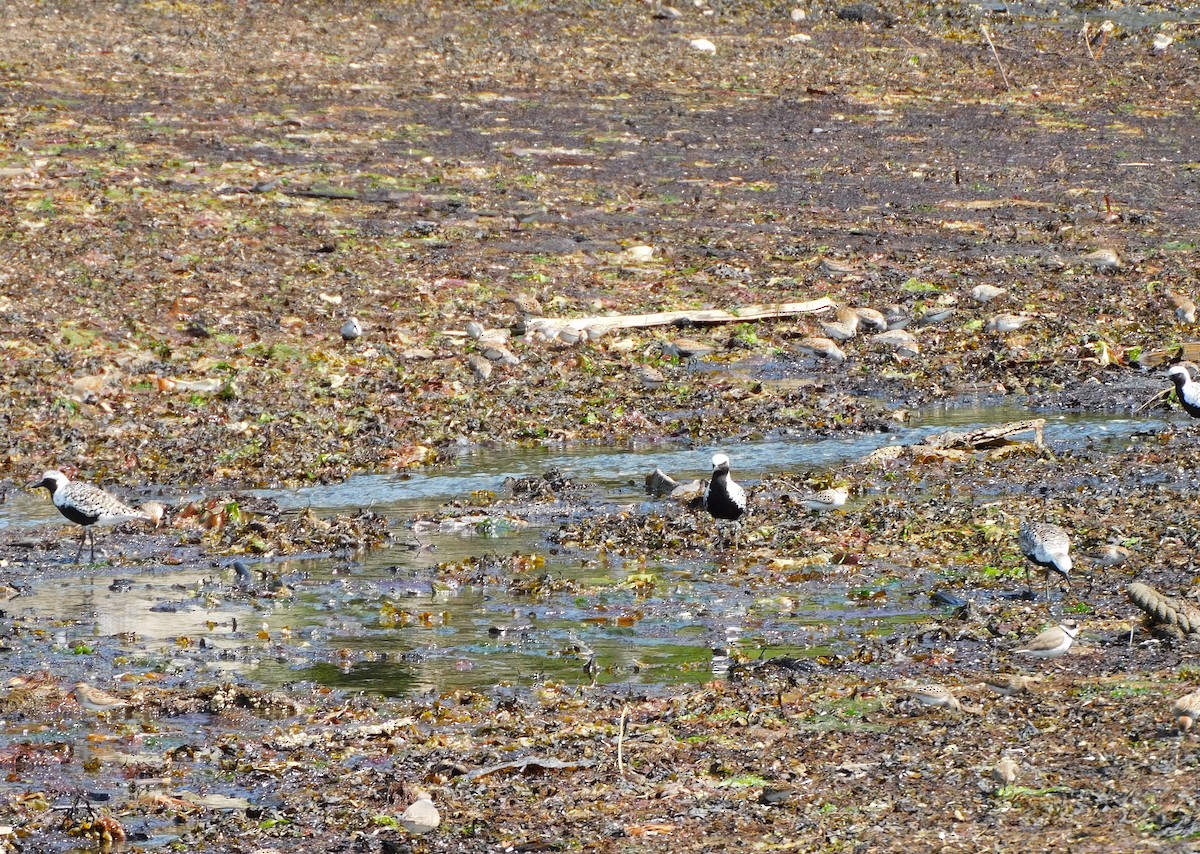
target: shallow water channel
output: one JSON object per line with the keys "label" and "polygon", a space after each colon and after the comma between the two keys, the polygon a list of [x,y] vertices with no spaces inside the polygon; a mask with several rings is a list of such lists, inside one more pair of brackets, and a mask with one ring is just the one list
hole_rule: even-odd
{"label": "shallow water channel", "polygon": [[[560,523],[550,512],[524,528],[490,522],[486,506],[474,522],[422,526],[422,549],[399,545],[357,555],[270,562],[294,595],[271,599],[236,592],[229,560],[206,570],[134,566],[87,570],[78,576],[20,579],[24,594],[8,603],[8,614],[49,628],[53,643],[66,647],[112,637],[137,638],[111,653],[152,657],[168,673],[234,677],[270,687],[300,681],[392,695],[435,689],[527,685],[547,677],[586,684],[585,651],[594,652],[600,682],[659,684],[712,679],[712,648],[735,644],[772,654],[844,651],[865,633],[885,633],[936,613],[927,594],[935,578],[926,573],[889,572],[887,599],[862,603],[849,598],[845,584],[814,581],[789,591],[747,591],[720,581],[715,551],[702,544],[695,560],[653,560],[633,567],[616,558],[558,553],[544,537]],[[452,469],[406,475],[357,475],[340,484],[287,491],[257,490],[290,511],[310,507],[319,515],[369,508],[396,521],[398,541],[414,541],[411,518],[482,489],[502,493],[504,479],[559,469],[574,481],[589,484],[589,507],[649,510],[642,479],[657,466],[683,479],[705,475],[714,447],[639,445],[629,447],[471,451]],[[909,444],[946,429],[970,429],[1036,416],[1010,407],[926,410],[892,433],[815,440],[779,438],[721,446],[733,457],[737,479],[751,488],[768,472],[803,476],[859,457],[884,444]],[[502,576],[516,553],[545,558],[537,572],[578,580],[588,595],[552,594],[531,598],[511,595],[504,584],[455,587],[437,581],[437,564],[492,555]],[[1162,420],[1035,414],[1047,418],[1045,441],[1056,450],[1095,442],[1121,447],[1136,433],[1160,430]],[[60,523],[45,495],[21,493],[0,506],[0,527]],[[652,595],[642,598],[621,583],[631,571],[653,573],[659,580]]]}

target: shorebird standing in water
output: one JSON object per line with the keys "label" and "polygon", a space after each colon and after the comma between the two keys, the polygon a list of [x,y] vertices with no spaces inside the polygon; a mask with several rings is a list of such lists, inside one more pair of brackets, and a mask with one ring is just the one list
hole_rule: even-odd
{"label": "shorebird standing in water", "polygon": [[145,511],[131,507],[98,487],[81,481],[72,481],[60,471],[52,470],[44,473],[41,480],[27,485],[33,489],[45,487],[49,492],[53,502],[62,515],[83,528],[83,534],[74,562],[80,561],[85,543],[91,535],[91,561],[95,562],[95,538],[93,526],[111,526],[135,519],[150,520],[151,516]]}
{"label": "shorebird standing in water", "polygon": [[720,452],[712,457],[712,476],[703,493],[703,506],[718,523],[725,521],[734,523],[735,537],[735,545],[737,540],[737,534],[740,530],[740,520],[747,511],[747,501],[744,489],[731,478],[730,471],[730,461],[728,456]]}
{"label": "shorebird standing in water", "polygon": [[[1052,524],[1022,520],[1019,527],[1018,542],[1021,553],[1031,562],[1045,570],[1047,600],[1049,600],[1049,581],[1052,572],[1058,575],[1070,589],[1069,573],[1073,566],[1069,551],[1071,543],[1066,532],[1061,528]],[[1029,574],[1026,566],[1027,579]]]}

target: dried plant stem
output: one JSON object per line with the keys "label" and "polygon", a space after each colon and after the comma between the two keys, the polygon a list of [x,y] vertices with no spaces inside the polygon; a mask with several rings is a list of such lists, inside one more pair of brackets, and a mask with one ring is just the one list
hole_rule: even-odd
{"label": "dried plant stem", "polygon": [[1002,77],[1006,90],[1011,90],[1011,86],[1002,63],[989,32],[985,26],[981,26],[980,29],[988,44]]}
{"label": "dried plant stem", "polygon": [[622,709],[619,725],[617,748],[617,754],[618,770],[621,776],[624,776],[623,749],[623,744],[629,710],[629,706],[625,705]]}

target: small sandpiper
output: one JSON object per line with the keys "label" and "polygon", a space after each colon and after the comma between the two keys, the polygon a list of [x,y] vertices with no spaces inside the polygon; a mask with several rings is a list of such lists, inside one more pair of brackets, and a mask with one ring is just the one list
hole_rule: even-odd
{"label": "small sandpiper", "polygon": [[984,326],[985,331],[994,333],[1003,334],[1019,330],[1029,322],[1030,318],[1025,316],[1008,313],[995,315],[986,322]]}
{"label": "small sandpiper", "polygon": [[[1045,570],[1047,600],[1049,596],[1049,580],[1051,572],[1059,575],[1068,588],[1070,587],[1069,574],[1073,565],[1069,552],[1070,542],[1068,535],[1061,527],[1052,524],[1022,520],[1019,527],[1018,544],[1021,552],[1027,559]],[[1028,566],[1025,572],[1028,578]]]}
{"label": "small sandpiper", "polygon": [[1172,715],[1175,719],[1176,728],[1182,733],[1187,733],[1191,731],[1200,715],[1200,691],[1195,691],[1176,700],[1172,707]]}
{"label": "small sandpiper", "polygon": [[74,685],[74,692],[76,699],[81,707],[89,711],[94,712],[104,717],[116,710],[128,707],[129,703],[102,690],[88,685],[86,682],[80,681]]}
{"label": "small sandpiper", "polygon": [[1000,297],[1007,293],[1006,289],[994,285],[986,284],[979,284],[970,291],[970,295],[972,299],[981,304],[986,304]]}
{"label": "small sandpiper", "polygon": [[860,321],[860,317],[854,309],[847,307],[842,307],[837,310],[836,321],[821,321],[820,325],[825,334],[830,338],[842,343],[856,336]]}
{"label": "small sandpiper", "polygon": [[1194,324],[1196,321],[1196,304],[1188,295],[1171,290],[1167,290],[1166,295],[1172,304],[1177,319],[1179,323]]}
{"label": "small sandpiper", "polygon": [[1013,650],[1016,653],[1022,654],[1041,659],[1053,659],[1066,654],[1074,642],[1078,634],[1078,622],[1074,620],[1067,620],[1060,624],[1045,630],[1023,645]]}
{"label": "small sandpiper", "polygon": [[959,712],[963,711],[960,701],[946,687],[935,684],[907,684],[899,687],[899,690],[907,696],[917,701],[924,706],[949,708]]}
{"label": "small sandpiper", "polygon": [[844,487],[837,487],[822,490],[806,497],[801,501],[806,508],[818,513],[822,513],[841,508],[845,505],[848,498],[848,489]]}
{"label": "small sandpiper", "polygon": [[1171,365],[1167,372],[1167,376],[1174,384],[1181,406],[1188,415],[1194,418],[1200,418],[1200,383],[1193,379],[1186,363]]}
{"label": "small sandpiper", "polygon": [[433,802],[431,794],[423,790],[418,790],[414,801],[398,819],[400,825],[410,834],[421,835],[428,833],[436,829],[440,824],[440,814]]}
{"label": "small sandpiper", "polygon": [[50,492],[53,502],[65,518],[83,527],[83,535],[74,561],[79,563],[86,540],[91,536],[91,561],[95,562],[95,538],[92,526],[111,526],[135,519],[150,520],[150,515],[142,510],[133,508],[106,492],[90,484],[79,481],[72,481],[60,471],[52,470],[44,473],[41,480],[27,485],[33,489],[44,487]]}
{"label": "small sandpiper", "polygon": [[982,681],[987,688],[1006,697],[1015,696],[1022,693],[1032,692],[1032,685],[1042,680],[1041,676],[1032,676],[1021,674],[1012,674],[1002,673],[985,676]]}
{"label": "small sandpiper", "polygon": [[847,355],[832,339],[818,336],[809,336],[800,340],[797,345],[797,350],[804,354],[830,360],[839,363],[846,362]]}
{"label": "small sandpiper", "polygon": [[883,331],[887,329],[888,325],[887,319],[881,311],[867,307],[857,307],[854,310],[858,316],[860,325],[878,331]]}
{"label": "small sandpiper", "polygon": [[920,348],[916,338],[905,329],[894,329],[871,336],[870,343],[873,348],[892,351],[898,360],[913,358],[919,354]]}

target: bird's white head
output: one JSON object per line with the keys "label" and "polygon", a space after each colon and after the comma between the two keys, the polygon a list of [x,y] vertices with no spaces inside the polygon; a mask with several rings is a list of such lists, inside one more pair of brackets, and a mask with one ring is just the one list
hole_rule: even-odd
{"label": "bird's white head", "polygon": [[717,453],[712,458],[712,466],[714,471],[728,471],[730,466],[730,460],[728,456],[722,453]]}
{"label": "bird's white head", "polygon": [[43,487],[48,489],[52,494],[69,483],[69,479],[62,472],[55,470],[49,470],[44,473],[41,479],[28,484],[28,488],[34,489]]}
{"label": "bird's white head", "polygon": [[1190,382],[1192,378],[1187,368],[1184,364],[1175,364],[1170,367],[1167,372],[1167,376],[1173,381],[1180,384]]}

